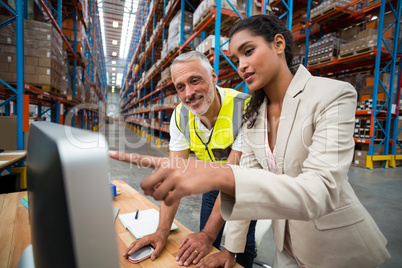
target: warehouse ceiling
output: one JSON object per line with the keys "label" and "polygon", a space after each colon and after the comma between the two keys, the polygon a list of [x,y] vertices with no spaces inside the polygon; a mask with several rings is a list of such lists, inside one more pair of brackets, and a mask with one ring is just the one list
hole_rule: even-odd
{"label": "warehouse ceiling", "polygon": [[123,74],[127,59],[128,52],[132,36],[133,28],[137,11],[138,4],[140,0],[98,0],[99,15],[101,22],[102,33],[105,56],[108,85],[111,86],[112,92],[114,85],[116,92],[120,87]]}

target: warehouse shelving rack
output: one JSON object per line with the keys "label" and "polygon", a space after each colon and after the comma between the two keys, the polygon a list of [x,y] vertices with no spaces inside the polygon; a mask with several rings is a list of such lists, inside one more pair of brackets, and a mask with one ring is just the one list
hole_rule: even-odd
{"label": "warehouse shelving rack", "polygon": [[[63,123],[63,117],[71,111],[75,114],[75,120],[72,120],[72,125],[75,126],[76,116],[80,112],[76,110],[77,102],[41,89],[32,85],[25,83],[24,78],[24,12],[23,7],[27,6],[26,0],[21,1],[15,1],[16,8],[15,11],[6,4],[2,2],[0,4],[6,8],[13,17],[0,25],[0,28],[15,21],[17,37],[16,35],[17,76],[16,89],[1,79],[0,95],[6,99],[0,106],[5,106],[6,115],[17,114],[17,149],[24,149],[24,133],[29,130],[28,120],[29,114],[29,104],[34,104],[38,106],[38,117],[49,111],[52,111],[52,120],[57,123]],[[92,64],[89,68],[92,83],[94,83],[94,73],[99,81],[97,81],[101,88],[96,88],[96,92],[100,100],[104,100],[106,80],[105,63],[101,41],[101,36],[99,24],[99,19],[97,15],[97,1],[89,0],[92,13],[95,19],[90,26],[94,31],[88,31],[89,41],[86,39],[84,43],[88,49],[97,47],[102,53],[98,54],[93,52],[88,54],[89,59]],[[39,5],[48,17],[68,48],[69,54],[73,56],[74,64],[72,76],[74,80],[73,85],[73,96],[75,96],[75,83],[77,58],[77,29],[76,24],[78,17],[77,2],[73,0],[69,2],[73,10],[74,23],[75,27],[74,32],[74,40],[70,40],[62,33],[62,20],[63,8],[61,0],[53,1],[53,5],[57,7],[57,11],[49,2],[42,0],[38,0]],[[87,124],[86,128],[89,129],[89,121],[92,120],[99,122],[99,116],[98,109],[91,107],[81,107],[82,128],[84,128],[84,116],[87,117]],[[16,101],[16,105],[14,111],[10,111],[12,101]],[[42,112],[43,106],[51,107]],[[100,72],[95,72],[95,65]],[[29,92],[35,95],[23,94]]]}
{"label": "warehouse shelving rack", "polygon": [[[157,80],[161,71],[165,69],[174,58],[180,53],[184,52],[191,45],[192,40],[198,35],[202,35],[202,41],[205,37],[204,29],[209,25],[214,23],[214,32],[215,36],[221,36],[221,29],[222,13],[226,16],[237,16],[241,18],[251,15],[251,5],[252,1],[248,0],[246,14],[240,14],[231,4],[232,10],[225,9],[221,9],[221,0],[216,0],[216,7],[211,8],[212,15],[202,24],[193,29],[193,34],[187,39],[184,37],[185,33],[183,28],[184,24],[184,11],[186,6],[195,11],[191,3],[185,0],[176,0],[171,3],[171,7],[166,13],[167,1],[163,1],[155,0],[150,13],[148,8],[151,1],[143,1],[146,3],[139,7],[140,13],[137,18],[133,41],[131,47],[136,47],[135,52],[128,59],[128,68],[125,72],[121,94],[121,110],[124,122],[129,127],[144,137],[148,134],[148,142],[155,132],[159,132],[157,142],[158,148],[162,140],[169,134],[169,129],[162,127],[162,121],[170,115],[176,105],[163,105],[163,99],[170,95],[176,94],[171,79],[165,84],[156,88],[154,85],[154,79]],[[169,20],[179,8],[182,15],[181,20],[180,43],[179,47],[168,55],[164,60],[159,69],[148,77],[143,86],[134,90],[134,84],[138,82],[140,78],[139,75],[144,71],[148,71],[148,62],[155,63],[155,44],[159,44],[166,38],[166,28],[169,24]],[[232,68],[236,69],[227,57],[227,53],[221,50],[220,38],[215,38],[215,48],[209,58],[220,80],[227,79],[238,74]],[[144,48],[145,43],[149,41],[148,37],[155,29],[155,24],[159,19],[162,12],[164,21],[160,30],[154,35],[155,37],[148,49]],[[148,100],[151,104],[151,108],[138,111],[130,111],[141,103],[145,105]],[[223,70],[219,68],[220,62],[222,58],[228,61],[228,67]],[[139,30],[141,25],[145,25],[145,32],[139,37]],[[152,103],[161,99],[161,107],[153,107]],[[144,115],[147,120],[146,124],[139,121],[140,115]],[[158,120],[158,126],[156,127],[151,125],[151,120]],[[140,53],[144,53],[143,59],[139,59]],[[247,87],[244,85],[242,90],[247,91]],[[244,84],[244,83],[237,85],[236,89]],[[153,19],[146,19],[152,16]],[[152,28],[150,22],[153,21]]]}
{"label": "warehouse shelving rack", "polygon": [[[395,161],[402,159],[402,155],[396,155],[396,149],[402,146],[396,135],[402,131],[398,127],[398,113],[392,113],[392,105],[399,108],[400,82],[397,82],[397,99],[393,99],[394,77],[397,63],[400,62],[401,54],[398,50],[399,27],[401,20],[401,1],[382,0],[370,6],[364,7],[360,10],[352,12],[346,11],[350,7],[354,7],[363,1],[359,0],[354,0],[342,7],[338,7],[325,15],[311,20],[311,7],[315,4],[312,0],[308,0],[307,5],[307,19],[305,25],[293,30],[294,32],[304,28],[306,33],[294,39],[295,43],[305,43],[304,65],[307,66],[308,53],[309,49],[309,38],[312,37],[318,40],[326,33],[332,32],[341,27],[345,27],[351,23],[364,20],[367,15],[378,13],[378,27],[377,44],[371,51],[348,58],[344,59],[334,59],[327,63],[323,63],[308,67],[308,69],[318,75],[323,75],[335,77],[340,74],[344,75],[356,72],[356,68],[359,67],[358,72],[372,70],[374,65],[373,107],[377,107],[377,94],[380,86],[385,90],[387,98],[385,104],[377,109],[356,112],[356,118],[370,118],[372,122],[370,128],[370,139],[364,139],[356,138],[355,143],[365,143],[369,145],[369,151],[367,159],[367,168],[373,169],[373,161],[383,161],[383,167],[395,167]],[[386,10],[393,12],[395,20],[388,28],[383,31],[383,23]],[[384,42],[383,34],[392,27],[394,27],[392,49]],[[390,72],[391,74],[388,90],[379,76],[385,72]],[[381,129],[384,135],[384,139],[375,139],[374,131],[376,128]],[[341,13],[345,13],[334,23],[328,23],[329,18],[339,15]],[[310,26],[317,23],[321,24],[319,29],[311,31]],[[374,155],[381,145],[384,145],[384,151],[379,155]],[[385,129],[379,124],[379,120],[386,120]],[[401,71],[399,67],[398,77],[398,81],[400,81]],[[279,5],[280,1],[276,1],[271,6]],[[391,133],[391,124],[394,124],[394,131]],[[386,107],[386,113],[381,111]],[[323,23],[326,27],[321,27]]]}

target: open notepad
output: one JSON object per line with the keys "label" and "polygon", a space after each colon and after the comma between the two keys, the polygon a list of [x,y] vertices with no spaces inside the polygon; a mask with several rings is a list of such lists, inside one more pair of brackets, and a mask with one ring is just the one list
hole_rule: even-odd
{"label": "open notepad", "polygon": [[[159,220],[159,212],[154,209],[145,210],[139,211],[138,217],[139,218],[135,219],[135,212],[131,213],[121,214],[118,217],[123,226],[127,229],[133,234],[136,239],[142,238],[142,237],[156,232],[158,226]],[[175,230],[179,228],[174,223],[172,223],[171,230]]]}

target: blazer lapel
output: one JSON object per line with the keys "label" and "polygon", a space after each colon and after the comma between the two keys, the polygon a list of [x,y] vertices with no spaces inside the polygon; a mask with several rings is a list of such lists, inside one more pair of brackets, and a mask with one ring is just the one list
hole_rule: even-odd
{"label": "blazer lapel", "polygon": [[276,146],[276,159],[277,169],[280,174],[284,174],[285,156],[286,148],[293,125],[300,100],[300,96],[302,93],[307,82],[311,77],[310,73],[304,66],[300,65],[296,73],[289,86],[284,99],[282,109],[277,135]]}
{"label": "blazer lapel", "polygon": [[265,115],[266,113],[267,101],[265,97],[263,104],[260,107],[258,111],[258,116],[252,131],[242,132],[249,137],[244,136],[244,142],[248,142],[253,149],[256,158],[260,164],[264,169],[268,169],[268,164],[267,159],[265,153]]}

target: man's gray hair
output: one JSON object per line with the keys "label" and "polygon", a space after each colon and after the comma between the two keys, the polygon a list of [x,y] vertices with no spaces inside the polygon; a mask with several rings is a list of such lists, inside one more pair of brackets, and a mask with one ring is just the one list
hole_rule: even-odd
{"label": "man's gray hair", "polygon": [[198,60],[204,67],[210,73],[212,73],[213,69],[207,57],[202,53],[194,50],[195,51],[192,51],[181,54],[172,61],[170,68],[171,73],[173,73],[173,68],[176,63],[187,62],[195,60]]}

